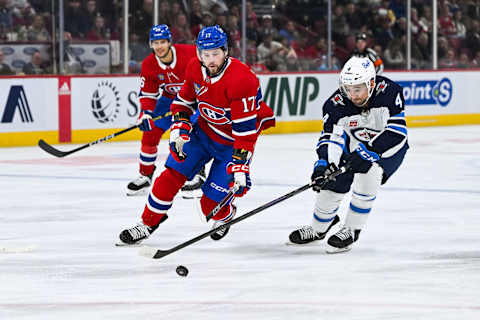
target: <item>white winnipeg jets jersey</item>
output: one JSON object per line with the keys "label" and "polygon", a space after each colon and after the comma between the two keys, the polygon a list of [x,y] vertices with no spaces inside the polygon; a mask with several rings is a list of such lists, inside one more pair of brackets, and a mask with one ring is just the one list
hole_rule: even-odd
{"label": "white winnipeg jets jersey", "polygon": [[401,86],[383,76],[376,76],[376,86],[366,107],[357,107],[338,90],[326,101],[323,107],[323,113],[324,129],[317,145],[317,152],[321,158],[327,159],[338,164],[342,152],[348,153],[354,150],[360,141],[371,150],[376,152],[383,158],[391,157],[407,143],[407,129],[405,120],[403,91]]}

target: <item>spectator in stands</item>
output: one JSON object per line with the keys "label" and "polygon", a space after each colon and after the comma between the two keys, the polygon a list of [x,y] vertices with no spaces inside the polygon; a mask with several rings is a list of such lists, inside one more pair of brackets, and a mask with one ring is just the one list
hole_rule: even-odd
{"label": "spectator in stands", "polygon": [[431,68],[432,65],[431,60],[431,48],[429,43],[429,39],[427,33],[423,32],[418,35],[417,40],[412,42],[412,49],[411,53],[412,63],[412,67],[418,69]]}
{"label": "spectator in stands", "polygon": [[170,5],[170,10],[168,18],[168,25],[171,26],[175,25],[177,17],[182,13],[184,13],[184,12],[179,2],[177,1],[172,1]]}
{"label": "spectator in stands", "polygon": [[223,13],[221,14],[216,16],[214,25],[215,24],[218,25],[224,30],[227,30],[228,18],[229,17],[225,14]]}
{"label": "spectator in stands", "polygon": [[208,26],[212,26],[214,22],[214,16],[208,11],[204,11],[202,14],[202,20],[201,24],[192,26],[192,34],[196,36],[200,31],[203,27]]}
{"label": "spectator in stands", "polygon": [[230,42],[230,46],[231,46],[229,54],[234,57],[239,58],[241,55],[241,38],[242,38],[240,30],[239,31],[238,17],[234,15],[230,15],[228,18],[227,27],[228,38]]}
{"label": "spectator in stands", "polygon": [[281,43],[273,40],[273,36],[270,34],[266,35],[263,41],[257,48],[257,53],[258,61],[264,64],[271,71],[276,70],[278,63],[282,62],[280,58],[280,52],[284,49]]}
{"label": "spectator in stands", "polygon": [[25,26],[22,29],[26,30],[28,26],[31,25],[36,14],[35,10],[31,7],[28,1],[9,1],[9,5],[12,9],[13,25],[14,29],[21,30],[20,26]]}
{"label": "spectator in stands", "polygon": [[4,64],[4,54],[2,50],[0,48],[0,75],[11,75],[15,74],[11,69],[5,62]]}
{"label": "spectator in stands", "polygon": [[407,10],[406,5],[406,1],[404,0],[389,0],[391,1],[385,0],[384,3],[388,2],[389,4],[389,9],[391,9],[394,14],[396,18],[406,17]]}
{"label": "spectator in stands", "polygon": [[467,69],[472,67],[472,64],[470,63],[468,55],[465,53],[461,53],[458,61],[456,67],[459,68]]}
{"label": "spectator in stands", "polygon": [[380,9],[379,12],[375,17],[375,21],[374,26],[373,35],[376,40],[382,47],[386,48],[390,41],[394,39],[393,32],[391,26],[391,22],[387,15],[380,12]]}
{"label": "spectator in stands", "polygon": [[479,68],[480,66],[480,51],[477,51],[475,54],[474,59],[472,61],[472,66],[475,67]]}
{"label": "spectator in stands", "polygon": [[284,28],[279,31],[279,35],[282,37],[287,39],[289,45],[290,44],[296,41],[299,35],[295,27],[295,25],[293,21],[292,20],[288,20],[286,23],[285,28]]}
{"label": "spectator in stands", "polygon": [[104,17],[103,17],[99,15],[95,19],[95,23],[93,28],[88,32],[87,37],[88,40],[92,41],[109,40],[110,38],[110,33],[105,26],[105,22]]}
{"label": "spectator in stands", "polygon": [[249,18],[247,19],[246,32],[246,36],[248,40],[252,40],[256,43],[254,44],[258,44],[260,40],[260,37],[258,29],[254,24],[254,20]]}
{"label": "spectator in stands", "polygon": [[467,36],[465,40],[466,46],[473,52],[475,52],[480,51],[480,22],[476,20],[472,20],[470,30],[467,31]]}
{"label": "spectator in stands", "polygon": [[425,32],[430,33],[432,30],[433,23],[432,10],[430,4],[426,5],[423,6],[423,14],[420,19],[419,22],[422,27],[425,31]]}
{"label": "spectator in stands", "polygon": [[460,10],[456,10],[454,14],[453,21],[453,22],[455,29],[455,34],[452,36],[459,39],[465,39],[466,35],[466,28],[464,22],[463,24],[462,11]]}
{"label": "spectator in stands", "polygon": [[48,72],[46,68],[46,66],[42,57],[39,51],[35,51],[32,55],[31,62],[25,64],[22,71],[26,74],[30,75],[35,74],[47,74]]}
{"label": "spectator in stands", "polygon": [[194,37],[191,33],[189,24],[188,23],[186,15],[182,12],[180,12],[177,16],[175,23],[172,27],[171,30],[172,36],[172,40],[174,43],[187,44],[193,44]]}
{"label": "spectator in stands", "polygon": [[395,23],[397,19],[398,18],[405,17],[405,15],[402,15],[398,16],[392,9],[390,4],[390,0],[383,0],[381,4],[378,9],[378,14],[385,17],[387,20],[390,27],[392,27]]}
{"label": "spectator in stands", "polygon": [[83,39],[89,30],[87,25],[85,24],[86,16],[85,12],[81,7],[80,0],[69,0],[68,4],[65,11],[65,31],[69,32],[74,39]]}
{"label": "spectator in stands", "polygon": [[50,33],[48,31],[45,27],[44,19],[42,15],[38,14],[34,16],[34,19],[32,25],[27,29],[26,36],[26,40],[31,41],[50,41],[51,39]]}
{"label": "spectator in stands", "polygon": [[445,57],[446,57],[448,50],[450,49],[449,44],[447,38],[443,36],[439,36],[437,41],[438,59],[442,59]]}
{"label": "spectator in stands", "polygon": [[453,68],[457,67],[457,63],[455,59],[455,51],[451,48],[449,49],[448,50],[446,56],[439,61],[439,67],[442,68]]}
{"label": "spectator in stands", "polygon": [[268,72],[267,68],[264,64],[257,61],[257,53],[255,49],[251,50],[247,50],[246,62],[253,72],[256,73]]}
{"label": "spectator in stands", "polygon": [[150,30],[152,25],[153,17],[153,0],[143,0],[141,8],[137,9],[134,14],[133,18],[129,19],[130,28],[131,32],[135,32],[139,35],[140,39],[146,43],[148,42],[148,32],[145,30]]}
{"label": "spectator in stands", "polygon": [[396,22],[393,27],[392,30],[394,38],[398,39],[403,36],[407,34],[407,21],[405,17],[402,17],[398,19],[397,18]]}
{"label": "spectator in stands", "polygon": [[344,13],[344,11],[343,6],[339,5],[336,5],[332,16],[332,36],[333,40],[339,43],[343,43],[345,39],[349,32],[349,24]]}
{"label": "spectator in stands", "polygon": [[358,14],[356,4],[352,2],[347,4],[345,10],[345,15],[346,21],[348,21],[350,29],[352,33],[358,33],[363,25],[364,21],[361,20],[361,16]]}
{"label": "spectator in stands", "polygon": [[97,9],[95,0],[88,0],[86,4],[86,21],[85,19],[86,29],[87,27],[89,31],[90,30],[94,27],[95,23],[95,20],[96,16],[100,15],[99,11]]}
{"label": "spectator in stands", "polygon": [[259,26],[258,19],[256,14],[253,9],[253,6],[251,1],[247,1],[246,4],[246,12],[247,20],[251,19],[251,22],[255,28],[258,28]]}
{"label": "spectator in stands", "polygon": [[149,48],[148,43],[141,41],[140,37],[135,33],[131,33],[129,39],[130,39],[129,43],[130,61],[138,64],[138,68],[140,69],[141,62],[152,52],[150,46]]}
{"label": "spectator in stands", "polygon": [[406,62],[405,56],[401,47],[401,39],[395,39],[388,43],[385,53],[384,51],[385,68],[390,69],[398,69],[405,68]]}
{"label": "spectator in stands", "polygon": [[[202,22],[202,8],[199,0],[192,0],[189,7],[190,7],[190,23],[191,27],[200,25]],[[192,32],[196,38],[198,33],[194,33]]]}
{"label": "spectator in stands", "polygon": [[0,26],[2,26],[2,29],[7,32],[11,32],[12,31],[13,23],[13,19],[11,10],[7,5],[7,0],[0,0]]}
{"label": "spectator in stands", "polygon": [[439,33],[442,35],[447,36],[451,36],[455,34],[456,32],[455,25],[453,21],[452,17],[447,6],[445,5],[440,5],[439,8],[439,16],[438,14],[439,22]]}
{"label": "spectator in stands", "polygon": [[260,42],[264,40],[267,35],[272,35],[272,39],[278,39],[279,37],[279,33],[278,29],[274,27],[272,19],[272,15],[266,14],[262,16],[262,24],[259,31],[259,40]]}
{"label": "spectator in stands", "polygon": [[428,27],[424,25],[421,24],[418,16],[418,12],[416,8],[411,8],[411,29],[412,37],[417,37],[420,33],[424,32],[428,32]]}

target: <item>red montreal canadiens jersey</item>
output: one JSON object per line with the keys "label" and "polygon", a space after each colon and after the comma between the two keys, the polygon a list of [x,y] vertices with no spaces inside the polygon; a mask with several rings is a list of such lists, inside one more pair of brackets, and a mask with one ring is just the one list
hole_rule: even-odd
{"label": "red montreal canadiens jersey", "polygon": [[199,113],[198,125],[211,139],[219,143],[230,145],[237,149],[245,149],[253,152],[256,140],[261,131],[275,125],[274,113],[269,106],[263,102],[258,78],[245,64],[234,58],[228,58],[227,64],[222,72],[214,77],[208,77],[205,67],[202,67],[198,59],[193,59],[187,67],[187,73],[184,85],[171,106],[172,114],[181,111],[185,111],[191,114],[195,111],[195,105]]}
{"label": "red montreal canadiens jersey", "polygon": [[179,91],[184,81],[186,67],[191,59],[196,56],[196,50],[194,45],[175,44],[171,46],[173,57],[172,63],[168,65],[163,64],[157,56],[153,52],[143,60],[141,68],[141,81],[139,99],[142,110],[154,110],[158,98],[162,95],[167,97],[173,99]]}

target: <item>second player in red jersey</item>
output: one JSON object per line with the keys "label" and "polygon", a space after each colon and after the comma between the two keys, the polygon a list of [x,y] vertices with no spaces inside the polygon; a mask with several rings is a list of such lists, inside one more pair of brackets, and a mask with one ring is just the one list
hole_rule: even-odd
{"label": "second player in red jersey", "polygon": [[[167,25],[158,25],[151,28],[149,37],[152,53],[143,60],[141,68],[141,77],[139,99],[141,110],[139,120],[141,124],[140,128],[143,132],[139,160],[139,168],[140,176],[127,185],[127,195],[133,195],[140,194],[150,186],[155,167],[155,162],[157,158],[157,147],[163,134],[171,126],[170,105],[184,83],[186,67],[190,60],[196,56],[195,46],[182,44],[172,44],[170,31]],[[152,119],[159,116],[165,117],[154,122]]]}

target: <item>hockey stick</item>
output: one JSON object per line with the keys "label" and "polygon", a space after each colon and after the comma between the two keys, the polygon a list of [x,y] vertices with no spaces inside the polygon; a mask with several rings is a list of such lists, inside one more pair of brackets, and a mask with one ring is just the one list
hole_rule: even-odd
{"label": "hockey stick", "polygon": [[[71,154],[96,144],[107,141],[115,137],[132,130],[137,128],[141,125],[139,124],[132,126],[122,130],[101,138],[84,145],[69,151],[62,151],[54,147],[46,142],[42,139],[38,140],[38,145],[41,149],[50,154],[56,157],[64,157]],[[171,112],[169,111],[163,115],[156,117],[151,120],[155,121],[170,116]]]}
{"label": "hockey stick", "polygon": [[232,188],[216,207],[213,208],[210,213],[206,216],[206,220],[207,222],[219,212],[225,205],[227,203],[233,198],[239,187],[237,184],[234,184],[234,186]]}
{"label": "hockey stick", "polygon": [[225,227],[229,227],[254,215],[285,200],[290,198],[312,187],[318,180],[323,179],[320,185],[322,189],[326,184],[340,174],[345,173],[348,169],[348,165],[346,165],[324,177],[320,177],[313,181],[265,204],[239,217],[234,219],[229,222],[218,227],[210,230],[198,236],[167,250],[156,249],[145,247],[141,249],[140,254],[155,259],[159,259],[197,242],[203,239]]}

